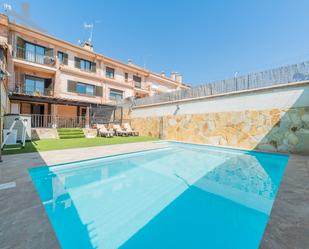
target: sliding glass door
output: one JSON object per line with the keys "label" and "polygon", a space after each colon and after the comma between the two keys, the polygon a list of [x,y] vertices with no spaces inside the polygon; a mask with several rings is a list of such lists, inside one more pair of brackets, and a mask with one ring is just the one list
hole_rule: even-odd
{"label": "sliding glass door", "polygon": [[25,58],[26,60],[42,64],[44,63],[45,48],[41,46],[36,45],[27,42],[26,44],[25,42]]}
{"label": "sliding glass door", "polygon": [[29,95],[45,95],[45,81],[44,79],[31,76],[26,76],[25,81],[25,93]]}

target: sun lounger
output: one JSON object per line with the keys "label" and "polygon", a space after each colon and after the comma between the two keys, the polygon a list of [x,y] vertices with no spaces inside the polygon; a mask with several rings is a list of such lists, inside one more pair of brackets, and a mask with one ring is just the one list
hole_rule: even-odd
{"label": "sun lounger", "polygon": [[97,127],[99,135],[105,137],[113,137],[114,133],[114,131],[110,129],[107,129],[104,124],[98,124]]}
{"label": "sun lounger", "polygon": [[128,123],[124,123],[123,128],[124,126],[125,131],[129,132],[131,134],[129,135],[135,136],[139,136],[139,132],[134,130],[135,129],[132,129],[131,125]]}
{"label": "sun lounger", "polygon": [[119,126],[121,125],[116,124],[118,125],[114,124],[113,127],[114,130],[116,135],[119,136],[129,136],[130,134],[130,133],[124,130]]}

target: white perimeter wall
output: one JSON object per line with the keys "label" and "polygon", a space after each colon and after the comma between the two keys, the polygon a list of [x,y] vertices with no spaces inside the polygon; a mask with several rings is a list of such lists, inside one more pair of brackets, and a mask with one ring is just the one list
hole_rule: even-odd
{"label": "white perimeter wall", "polygon": [[188,114],[235,111],[252,110],[260,110],[277,108],[282,109],[294,107],[305,107],[309,106],[309,84],[304,84],[302,85],[287,87],[266,89],[257,91],[253,91],[208,98],[183,102],[138,108],[134,108],[132,112],[132,118],[155,116],[161,116],[179,114],[177,115]]}

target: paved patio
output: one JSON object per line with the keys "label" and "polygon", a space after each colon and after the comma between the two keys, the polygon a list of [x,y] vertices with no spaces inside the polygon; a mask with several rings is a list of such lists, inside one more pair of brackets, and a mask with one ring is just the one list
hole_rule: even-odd
{"label": "paved patio", "polygon": [[[4,249],[11,248],[60,248],[59,244],[40,200],[28,173],[28,168],[50,165],[104,156],[165,147],[166,145],[153,142],[139,142],[141,143],[122,144],[107,146],[64,150],[4,156],[3,163],[0,163],[0,201],[1,205],[0,214],[0,247]],[[309,240],[309,156],[304,156],[292,155],[290,159],[275,202],[261,245],[261,248],[308,248]]]}

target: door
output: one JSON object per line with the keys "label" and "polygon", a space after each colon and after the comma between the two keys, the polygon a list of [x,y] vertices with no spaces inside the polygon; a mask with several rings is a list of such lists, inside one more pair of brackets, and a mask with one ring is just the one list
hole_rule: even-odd
{"label": "door", "polygon": [[36,128],[39,127],[44,127],[44,105],[40,104],[31,104],[31,119],[32,127]]}
{"label": "door", "polygon": [[86,122],[86,118],[87,110],[85,107],[81,107],[80,112],[80,118],[81,122],[80,123],[81,127],[85,127]]}

